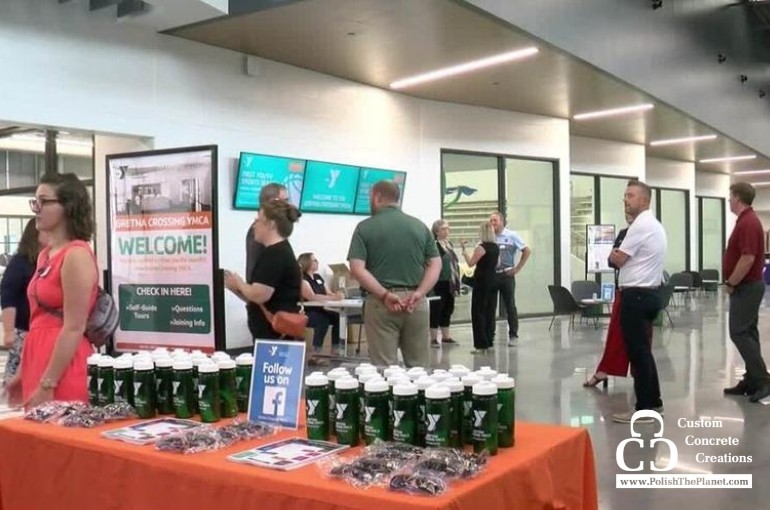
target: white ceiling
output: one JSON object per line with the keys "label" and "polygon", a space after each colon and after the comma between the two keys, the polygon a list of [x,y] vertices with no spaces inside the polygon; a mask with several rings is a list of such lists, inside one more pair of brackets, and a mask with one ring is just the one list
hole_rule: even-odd
{"label": "white ceiling", "polygon": [[[533,45],[541,49],[540,53],[533,57],[410,88],[401,92],[418,97],[570,119],[576,113],[647,102],[655,103],[655,110],[629,116],[570,122],[573,135],[645,144],[653,140],[716,133],[713,129],[586,64],[496,19],[453,1],[442,0],[306,0],[286,6],[235,17],[223,18],[170,31],[174,35],[243,52],[383,88],[397,79]],[[714,141],[663,147],[648,147],[647,154],[652,157],[689,161],[753,152],[741,144],[721,135]],[[770,168],[770,158],[761,157],[752,161],[729,164],[696,164],[697,171],[727,172],[744,169]]]}

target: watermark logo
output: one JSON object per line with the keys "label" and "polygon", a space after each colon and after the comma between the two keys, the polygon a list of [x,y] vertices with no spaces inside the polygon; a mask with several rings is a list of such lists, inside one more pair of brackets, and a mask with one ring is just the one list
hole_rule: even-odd
{"label": "watermark logo", "polygon": [[666,465],[661,468],[657,467],[654,462],[650,461],[649,468],[652,471],[662,472],[671,471],[676,465],[678,461],[678,450],[674,442],[663,437],[664,429],[664,423],[660,414],[652,410],[640,410],[635,412],[631,419],[630,426],[631,437],[621,441],[616,450],[616,464],[624,471],[633,472],[642,471],[644,468],[644,463],[640,461],[637,467],[633,468],[628,466],[625,461],[625,450],[627,445],[631,443],[636,443],[641,448],[645,448],[645,442],[641,437],[641,433],[636,431],[635,424],[639,419],[644,419],[645,423],[649,423],[648,419],[656,420],[660,427],[658,431],[654,433],[653,438],[649,442],[649,448],[655,448],[655,444],[662,443],[667,445],[669,449],[669,459]]}

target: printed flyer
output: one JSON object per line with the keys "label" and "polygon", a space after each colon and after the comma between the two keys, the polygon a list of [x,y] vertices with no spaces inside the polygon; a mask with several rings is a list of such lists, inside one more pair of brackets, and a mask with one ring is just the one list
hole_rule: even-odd
{"label": "printed flyer", "polygon": [[110,288],[120,313],[120,323],[115,335],[115,349],[122,352],[165,346],[215,351],[214,302],[214,273],[215,269],[214,214],[215,208],[212,178],[215,174],[216,147],[200,147],[111,156],[107,158],[109,173]]}

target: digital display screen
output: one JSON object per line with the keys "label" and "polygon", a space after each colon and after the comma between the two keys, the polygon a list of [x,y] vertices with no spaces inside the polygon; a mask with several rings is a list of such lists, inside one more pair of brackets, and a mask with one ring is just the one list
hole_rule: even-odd
{"label": "digital display screen", "polygon": [[259,195],[263,186],[270,183],[281,183],[287,188],[290,202],[296,206],[299,206],[303,188],[303,182],[306,164],[305,160],[263,155],[242,152],[239,161],[233,205],[234,209],[259,210]]}
{"label": "digital display screen", "polygon": [[369,193],[373,185],[382,180],[392,180],[398,185],[400,192],[399,206],[403,200],[404,188],[406,177],[406,173],[401,171],[367,168],[361,168],[359,179],[354,214],[370,214],[370,198]]}
{"label": "digital display screen", "polygon": [[359,174],[359,167],[324,162],[308,161],[306,165],[305,176],[300,206],[301,212],[334,213],[342,213],[351,214],[354,210]]}

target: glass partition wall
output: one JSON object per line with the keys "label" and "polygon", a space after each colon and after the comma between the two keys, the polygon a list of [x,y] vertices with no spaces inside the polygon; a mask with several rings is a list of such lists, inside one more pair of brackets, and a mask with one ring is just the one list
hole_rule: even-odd
{"label": "glass partition wall", "polygon": [[708,197],[698,197],[699,221],[699,270],[714,269],[720,273],[720,282],[722,278],[721,272],[722,258],[725,247],[725,231],[724,227],[725,209],[725,202],[724,198]]}
{"label": "glass partition wall", "polygon": [[[464,270],[468,271],[460,254],[460,241],[465,240],[471,245],[478,242],[479,225],[495,211],[503,211],[507,220],[507,227],[519,233],[532,251],[532,255],[523,271],[517,276],[516,301],[518,311],[521,316],[547,314],[552,312],[552,304],[546,286],[560,281],[559,244],[558,164],[554,161],[452,151],[443,151],[442,156],[442,217],[450,223],[450,239],[454,244]],[[470,295],[466,294],[457,300],[453,322],[470,321]],[[498,318],[502,310],[498,306]]]}

